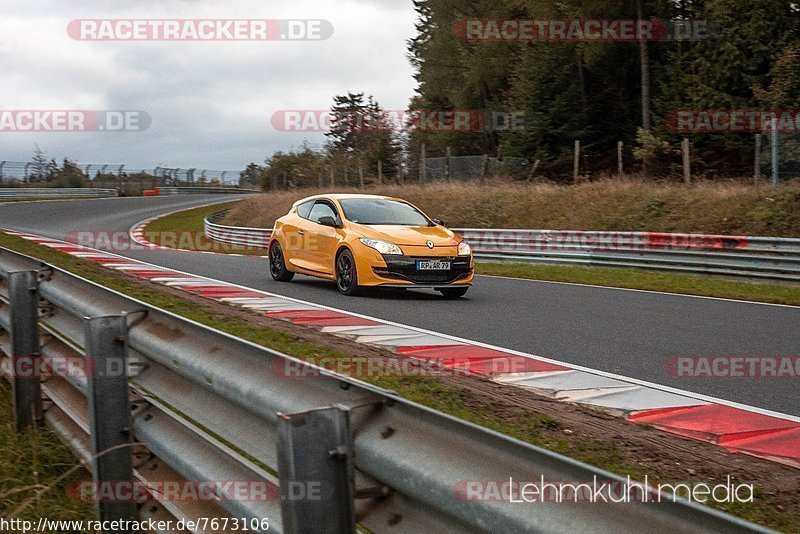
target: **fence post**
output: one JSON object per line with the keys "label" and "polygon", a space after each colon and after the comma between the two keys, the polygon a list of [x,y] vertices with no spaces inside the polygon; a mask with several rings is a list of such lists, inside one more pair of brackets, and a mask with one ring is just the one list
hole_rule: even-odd
{"label": "fence post", "polygon": [[754,171],[754,186],[758,189],[760,184],[761,170],[761,134],[756,132],[755,137]]}
{"label": "fence post", "polygon": [[683,138],[682,143],[682,157],[683,171],[684,181],[685,185],[691,185],[691,176],[690,153],[690,147],[688,138]]}
{"label": "fence post", "polygon": [[624,161],[623,157],[624,151],[624,141],[618,141],[617,148],[617,152],[618,176],[624,176]]}
{"label": "fence post", "polygon": [[[125,314],[112,316],[85,318],[85,350],[90,371],[87,394],[88,400],[91,449],[95,484],[110,484],[133,481],[131,438],[131,408],[126,367],[127,363],[127,322]],[[138,517],[136,502],[104,502],[100,500],[95,504],[99,521],[134,520]]]}
{"label": "fence post", "polygon": [[34,371],[32,376],[18,376],[18,372],[25,368],[35,370],[39,368],[39,340],[37,320],[38,310],[38,273],[34,271],[9,272],[9,307],[11,334],[11,359],[14,372],[12,384],[15,425],[18,431],[40,424],[43,418],[39,371]]}
{"label": "fence post", "polygon": [[331,163],[330,170],[330,184],[331,188],[335,188],[335,165]]}
{"label": "fence post", "polygon": [[426,148],[425,143],[422,143],[421,146],[420,164],[419,173],[419,182],[424,184],[427,180],[427,173],[426,152]]}
{"label": "fence post", "polygon": [[482,162],[481,173],[481,182],[484,182],[487,176],[488,172],[489,160],[489,156],[488,154],[484,154]]}
{"label": "fence post", "polygon": [[319,531],[321,525],[325,525],[325,531],[334,534],[349,534],[356,531],[354,504],[355,491],[351,434],[348,411],[335,406],[293,415],[279,414],[278,427],[278,465],[281,496],[281,508],[284,532],[288,534],[297,534]]}
{"label": "fence post", "polygon": [[378,159],[377,164],[377,181],[378,185],[382,185],[383,177],[382,164],[382,160]]}
{"label": "fence post", "polygon": [[360,189],[363,189],[365,186],[364,179],[363,164],[360,159],[358,163],[359,186]]}
{"label": "fence post", "polygon": [[445,164],[445,180],[450,182],[451,178],[451,147],[447,145],[446,149]]}
{"label": "fence post", "polygon": [[777,118],[773,118],[771,124],[771,146],[772,180],[772,187],[776,189],[779,179],[779,146],[778,123]]}
{"label": "fence post", "polygon": [[532,181],[534,178],[540,164],[540,160],[536,159],[532,166],[527,178],[527,181]]}
{"label": "fence post", "polygon": [[580,175],[580,140],[575,140],[574,157],[573,183],[577,183]]}

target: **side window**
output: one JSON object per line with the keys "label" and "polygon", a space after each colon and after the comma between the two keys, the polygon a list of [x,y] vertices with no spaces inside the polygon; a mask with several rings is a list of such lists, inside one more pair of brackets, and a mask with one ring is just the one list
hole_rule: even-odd
{"label": "side window", "polygon": [[335,211],[328,203],[319,201],[316,202],[311,210],[308,218],[313,222],[318,223],[322,217],[331,217],[338,221],[339,219]]}
{"label": "side window", "polygon": [[298,214],[301,218],[308,219],[312,208],[314,204],[314,201],[310,201],[302,204],[298,206],[297,210]]}

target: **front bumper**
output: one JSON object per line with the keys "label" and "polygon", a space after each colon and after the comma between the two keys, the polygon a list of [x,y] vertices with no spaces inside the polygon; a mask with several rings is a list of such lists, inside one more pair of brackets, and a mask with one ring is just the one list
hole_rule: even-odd
{"label": "front bumper", "polygon": [[[472,257],[466,256],[443,257],[439,256],[422,257],[408,256],[383,255],[385,266],[372,266],[372,273],[374,280],[374,285],[382,285],[398,287],[442,287],[454,285],[472,285],[474,273]],[[447,261],[451,263],[451,269],[438,271],[417,270],[417,260],[432,260]]]}

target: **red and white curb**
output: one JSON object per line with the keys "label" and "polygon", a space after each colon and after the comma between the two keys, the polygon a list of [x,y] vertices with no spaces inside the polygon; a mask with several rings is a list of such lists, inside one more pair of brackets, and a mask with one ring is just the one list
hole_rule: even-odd
{"label": "red and white curb", "polygon": [[[146,226],[155,220],[163,218],[171,214],[163,214],[146,219],[138,223],[131,228],[129,232],[130,239],[135,243],[140,246],[150,250],[159,250],[177,252],[182,252],[206,254],[218,254],[218,252],[212,251],[203,251],[170,247],[163,246],[153,243],[146,238],[145,231]],[[248,256],[243,254],[225,252],[225,255],[237,257],[262,257],[266,258],[267,256],[252,255]],[[173,213],[185,211],[184,208]],[[201,208],[206,206],[197,206]]]}
{"label": "red and white curb", "polygon": [[800,417],[777,413],[581,367],[339,310],[158,266],[78,245],[25,233],[7,232],[39,244],[145,279],[204,297],[369,345],[379,347],[418,361],[434,363],[441,368],[465,372],[500,383],[519,387],[558,400],[588,406],[625,417],[629,421],[646,424],[670,433],[715,444],[733,452],[749,454],[800,468]]}

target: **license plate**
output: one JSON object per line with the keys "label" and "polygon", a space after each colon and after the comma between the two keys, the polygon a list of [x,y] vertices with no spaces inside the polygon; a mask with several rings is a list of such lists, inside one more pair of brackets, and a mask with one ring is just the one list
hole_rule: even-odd
{"label": "license plate", "polygon": [[451,262],[447,261],[433,260],[418,260],[416,263],[417,270],[451,270]]}

